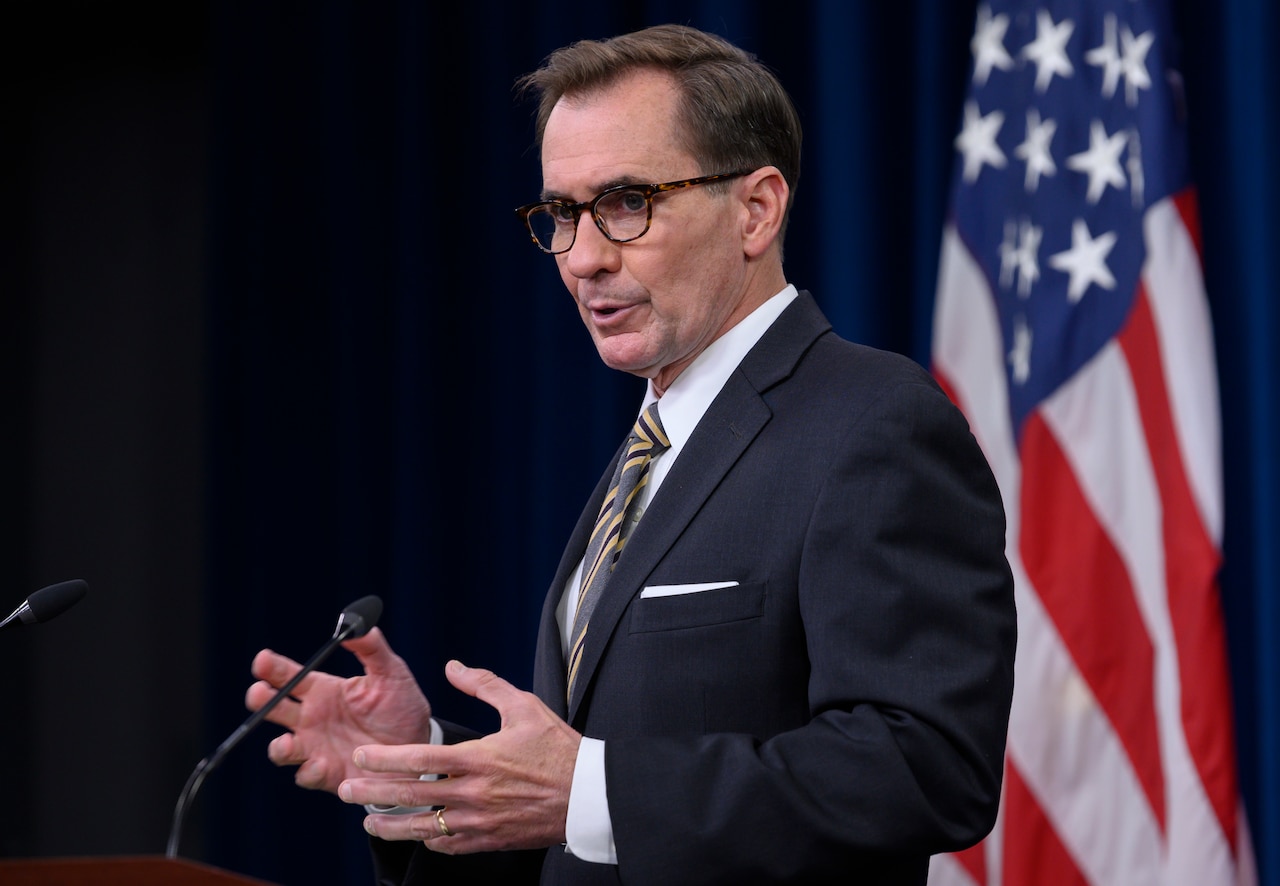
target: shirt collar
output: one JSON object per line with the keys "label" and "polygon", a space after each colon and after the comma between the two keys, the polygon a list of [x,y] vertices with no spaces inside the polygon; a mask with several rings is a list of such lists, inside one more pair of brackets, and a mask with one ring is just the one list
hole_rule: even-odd
{"label": "shirt collar", "polygon": [[[662,397],[659,410],[663,427],[672,444],[672,450],[679,451],[735,369],[782,312],[799,295],[794,285],[789,284],[709,345],[673,382]],[[650,380],[640,409],[640,413],[657,399]]]}

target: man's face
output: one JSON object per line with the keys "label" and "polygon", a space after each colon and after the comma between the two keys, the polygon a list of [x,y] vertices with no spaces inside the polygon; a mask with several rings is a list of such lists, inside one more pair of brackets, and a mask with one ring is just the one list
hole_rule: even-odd
{"label": "man's face", "polygon": [[[718,194],[704,186],[660,194],[654,198],[651,229],[640,238],[622,245],[608,240],[584,211],[572,249],[556,257],[561,277],[572,296],[604,362],[610,367],[653,379],[660,392],[715,339],[747,314],[746,297],[750,277],[740,235],[747,215],[738,180],[729,181],[729,192]],[[729,171],[700,169],[691,155],[676,144],[674,114],[676,91],[666,75],[648,71],[635,73],[607,90],[558,103],[548,118],[542,144],[544,197],[576,202],[589,200],[605,189],[621,183],[649,184]]]}

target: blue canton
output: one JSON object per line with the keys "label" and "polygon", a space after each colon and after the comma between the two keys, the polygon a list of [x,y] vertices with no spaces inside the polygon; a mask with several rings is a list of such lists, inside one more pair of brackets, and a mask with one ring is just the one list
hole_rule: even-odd
{"label": "blue canton", "polygon": [[1187,186],[1188,172],[1182,134],[1168,131],[1168,120],[1182,121],[1179,84],[1168,62],[1170,25],[1144,6],[1123,0],[1034,3],[995,0],[981,5],[973,38],[971,78],[957,150],[952,206],[957,234],[980,265],[995,296],[1002,331],[1013,427],[1018,437],[1028,415],[1084,365],[1121,330],[1132,307],[1145,254],[1143,220],[1147,208]]}

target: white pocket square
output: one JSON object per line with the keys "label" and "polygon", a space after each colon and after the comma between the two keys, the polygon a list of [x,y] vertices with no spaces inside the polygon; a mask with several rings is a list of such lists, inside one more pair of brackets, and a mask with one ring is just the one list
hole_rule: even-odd
{"label": "white pocket square", "polygon": [[718,582],[711,582],[684,584],[646,586],[641,592],[640,599],[690,594],[706,591],[734,587],[739,585],[739,581],[722,581]]}

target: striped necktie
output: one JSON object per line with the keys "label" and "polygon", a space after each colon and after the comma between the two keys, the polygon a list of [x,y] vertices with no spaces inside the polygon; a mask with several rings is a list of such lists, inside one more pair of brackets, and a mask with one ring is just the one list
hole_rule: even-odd
{"label": "striped necktie", "polygon": [[658,413],[658,405],[655,401],[638,418],[629,437],[626,450],[616,469],[610,489],[604,500],[584,556],[583,569],[572,633],[568,666],[568,694],[571,698],[583,651],[588,621],[626,540],[628,512],[636,496],[647,482],[650,461],[670,447],[670,442],[662,427]]}

